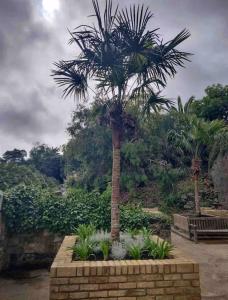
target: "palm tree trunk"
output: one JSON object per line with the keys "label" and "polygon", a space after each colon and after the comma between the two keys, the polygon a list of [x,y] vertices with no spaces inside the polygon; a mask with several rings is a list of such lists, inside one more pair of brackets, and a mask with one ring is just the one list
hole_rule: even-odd
{"label": "palm tree trunk", "polygon": [[195,159],[192,160],[192,165],[194,180],[195,199],[195,205],[196,215],[199,216],[201,215],[200,201],[199,192],[199,182],[200,164],[200,160],[195,158]]}
{"label": "palm tree trunk", "polygon": [[111,210],[111,236],[113,241],[118,240],[119,240],[120,230],[119,204],[120,202],[120,150],[121,146],[120,141],[120,129],[115,126],[112,126],[112,133],[113,155],[112,176],[112,189]]}
{"label": "palm tree trunk", "polygon": [[195,176],[194,180],[195,194],[195,203],[196,215],[199,216],[201,215],[200,201],[199,194],[199,187],[198,176]]}

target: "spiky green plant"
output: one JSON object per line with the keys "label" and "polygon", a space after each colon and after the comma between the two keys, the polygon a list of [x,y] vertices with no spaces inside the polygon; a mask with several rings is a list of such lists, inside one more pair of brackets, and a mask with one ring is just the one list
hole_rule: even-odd
{"label": "spiky green plant", "polygon": [[89,259],[92,254],[93,250],[93,243],[87,238],[85,239],[83,239],[76,243],[71,249],[72,249],[74,254],[78,260],[84,261]]}
{"label": "spiky green plant", "polygon": [[108,260],[109,256],[110,248],[111,248],[111,244],[110,240],[101,240],[99,244],[100,249],[103,255],[103,259],[106,260]]}
{"label": "spiky green plant", "polygon": [[76,236],[77,234],[80,240],[85,240],[89,238],[95,233],[96,229],[94,225],[90,224],[89,225],[85,224],[81,224],[81,226],[80,224],[76,230]]}

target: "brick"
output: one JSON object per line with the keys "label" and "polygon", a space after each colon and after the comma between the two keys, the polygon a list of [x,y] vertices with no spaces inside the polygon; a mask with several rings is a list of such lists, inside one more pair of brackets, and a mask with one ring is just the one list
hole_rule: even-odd
{"label": "brick", "polygon": [[83,276],[83,272],[84,268],[82,267],[78,267],[76,270],[76,275],[79,276]]}
{"label": "brick", "polygon": [[69,298],[70,299],[88,299],[89,294],[87,293],[89,292],[73,292],[75,293],[70,293]]}
{"label": "brick", "polygon": [[199,274],[197,273],[192,273],[188,274],[183,274],[182,277],[184,279],[188,279],[186,280],[193,279],[199,279]]}
{"label": "brick", "polygon": [[71,292],[78,291],[79,289],[79,285],[61,285],[59,288],[60,291],[63,292]]}
{"label": "brick", "polygon": [[58,292],[59,290],[59,286],[57,286],[51,285],[50,288],[50,292]]}
{"label": "brick", "polygon": [[155,283],[156,287],[171,287],[173,284],[173,282],[171,281],[156,281]]}
{"label": "brick", "polygon": [[193,287],[199,287],[200,285],[200,284],[199,280],[194,280],[191,282]]}
{"label": "brick", "polygon": [[103,283],[105,284],[100,284],[99,286],[99,290],[105,290],[118,289],[119,287],[118,283]]}
{"label": "brick", "polygon": [[177,267],[177,272],[180,273],[193,273],[193,264],[178,264]]}
{"label": "brick", "polygon": [[136,288],[137,286],[138,285],[134,282],[128,282],[124,283],[119,283],[119,289],[127,289]]}
{"label": "brick", "polygon": [[138,295],[137,300],[155,300],[156,299],[155,296],[148,295],[146,296],[139,296]]}
{"label": "brick", "polygon": [[89,292],[89,297],[92,298],[107,297],[108,296],[108,292],[106,291],[91,291],[93,292]]}
{"label": "brick", "polygon": [[164,291],[165,292],[163,288],[157,288],[153,289],[147,289],[147,294],[150,295],[164,295]]}
{"label": "brick", "polygon": [[138,288],[154,288],[155,287],[155,283],[153,282],[138,282],[137,285]]}
{"label": "brick", "polygon": [[98,290],[99,289],[99,285],[97,284],[81,284],[80,286],[80,290],[83,291],[89,291]]}
{"label": "brick", "polygon": [[126,276],[110,276],[109,278],[109,282],[119,282],[117,283],[123,282],[127,282],[128,277]]}
{"label": "brick", "polygon": [[57,271],[56,273],[57,270],[56,267],[51,267],[49,275],[51,277],[56,277],[57,275],[56,276]]}
{"label": "brick", "polygon": [[165,274],[164,276],[164,280],[180,280],[181,279],[181,275],[179,274]]}
{"label": "brick", "polygon": [[156,296],[156,300],[173,300],[173,296],[171,295],[167,295],[163,296]]}
{"label": "brick", "polygon": [[77,284],[88,283],[89,281],[90,280],[86,277],[75,277],[73,278],[69,278],[70,285],[71,284]]}
{"label": "brick", "polygon": [[135,296],[145,296],[146,294],[146,290],[144,289],[128,289],[126,292],[126,296],[132,296],[130,297]]}
{"label": "brick", "polygon": [[104,277],[100,276],[98,277],[89,277],[89,283],[99,283],[97,284],[102,283],[100,284],[104,283],[107,283],[109,279],[109,277],[108,276]]}
{"label": "brick", "polygon": [[199,273],[199,264],[194,264],[194,271],[195,273]]}
{"label": "brick", "polygon": [[191,286],[190,281],[184,280],[180,280],[176,281],[173,283],[174,287],[179,287],[190,286],[190,284]]}
{"label": "brick", "polygon": [[53,285],[57,284],[55,285],[67,284],[68,282],[68,278],[51,278],[50,283],[51,285],[55,284]]}
{"label": "brick", "polygon": [[126,291],[128,290],[110,290],[112,291],[108,291],[108,296],[115,297],[121,297],[126,295]]}
{"label": "brick", "polygon": [[59,293],[61,292],[55,293],[51,292],[50,295],[50,299],[58,300],[67,299],[68,299],[68,293]]}
{"label": "brick", "polygon": [[58,267],[57,270],[57,277],[72,277],[76,276],[76,268],[74,267]]}
{"label": "brick", "polygon": [[137,300],[137,298],[135,297],[122,297],[117,299],[126,300]]}

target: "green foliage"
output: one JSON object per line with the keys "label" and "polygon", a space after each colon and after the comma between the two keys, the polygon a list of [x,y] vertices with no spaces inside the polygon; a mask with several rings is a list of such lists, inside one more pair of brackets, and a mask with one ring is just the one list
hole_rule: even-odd
{"label": "green foliage", "polygon": [[77,227],[76,232],[76,233],[80,240],[84,240],[88,239],[94,234],[96,229],[94,225],[90,224],[86,225],[88,224],[81,224]]}
{"label": "green foliage", "polygon": [[205,90],[206,94],[202,99],[194,101],[192,106],[194,112],[198,117],[203,118],[210,121],[217,119],[221,119],[226,121],[227,123],[228,119],[228,85],[222,86],[221,84],[217,84],[217,85],[208,86]]}
{"label": "green foliage", "polygon": [[142,253],[142,245],[136,243],[134,244],[133,244],[129,246],[128,246],[127,250],[129,255],[130,255],[131,258],[136,260],[141,259]]}
{"label": "green foliage", "polygon": [[82,239],[71,248],[72,249],[76,259],[83,261],[88,260],[92,254],[93,252],[93,246],[94,246],[90,239]]}
{"label": "green foliage", "polygon": [[[39,230],[43,228],[47,229],[51,232],[66,234],[70,234],[78,228],[80,234],[85,237],[93,232],[93,226],[99,229],[110,229],[110,217],[111,211],[110,207],[111,197],[111,191],[109,187],[104,193],[94,192],[88,192],[81,190],[75,189],[68,191],[67,196],[59,196],[47,190],[44,190],[38,187],[19,185],[5,193],[4,210],[7,228],[11,231],[24,232]],[[144,226],[149,226],[150,222],[151,216],[143,211],[141,207],[129,205],[121,205],[121,226],[122,230],[130,228],[132,229],[136,228],[140,229]],[[85,226],[81,224],[85,224],[90,226]],[[90,225],[92,221],[93,225]]]}
{"label": "green foliage", "polygon": [[109,240],[101,240],[99,244],[99,247],[103,255],[103,259],[106,260],[108,260],[111,246],[111,241]]}
{"label": "green foliage", "polygon": [[25,157],[27,156],[27,152],[25,150],[13,149],[15,150],[7,151],[5,152],[2,157],[3,157],[3,160],[8,163],[10,162],[17,163],[21,163],[25,161]]}
{"label": "green foliage", "polygon": [[30,156],[29,163],[32,165],[43,174],[49,177],[53,177],[57,180],[62,182],[63,178],[63,173],[62,158],[59,152],[59,149],[57,148],[50,147],[44,144],[39,145],[38,143],[38,145],[32,148],[30,152]]}
{"label": "green foliage", "polygon": [[56,187],[56,182],[42,175],[40,172],[29,166],[21,163],[20,164],[16,163],[10,163],[0,162],[0,190],[6,191],[7,190],[14,187],[19,184],[24,184],[29,186],[32,185],[39,187],[45,188],[52,187]]}
{"label": "green foliage", "polygon": [[139,229],[143,227],[147,227],[149,226],[151,217],[149,213],[145,213],[140,206],[135,206],[128,204],[130,205],[125,205],[121,206],[120,211],[120,218],[121,230],[128,229]]}
{"label": "green foliage", "polygon": [[6,225],[8,229],[13,232],[34,232],[42,228],[42,218],[41,211],[42,209],[39,201],[42,196],[42,192],[40,188],[36,186],[32,186],[18,185],[18,186],[10,190],[6,193],[4,195],[3,209],[6,220]]}
{"label": "green foliage", "polygon": [[155,259],[164,259],[169,257],[171,252],[173,249],[173,245],[166,241],[165,240],[161,241],[158,238],[156,242],[155,241],[151,239],[146,241],[145,247],[149,254],[149,255]]}

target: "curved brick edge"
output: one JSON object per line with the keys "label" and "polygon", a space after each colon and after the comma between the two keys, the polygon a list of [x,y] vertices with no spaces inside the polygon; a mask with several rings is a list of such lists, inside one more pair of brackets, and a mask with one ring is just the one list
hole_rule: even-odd
{"label": "curved brick edge", "polygon": [[114,300],[200,300],[201,298],[199,275],[199,265],[192,260],[183,256],[179,251],[175,249],[172,254],[173,258],[164,260],[133,260],[111,261],[87,261],[83,262],[77,261],[72,261],[73,251],[68,249],[75,244],[76,236],[66,236],[61,246],[51,267],[50,276],[50,300],[69,299]]}

